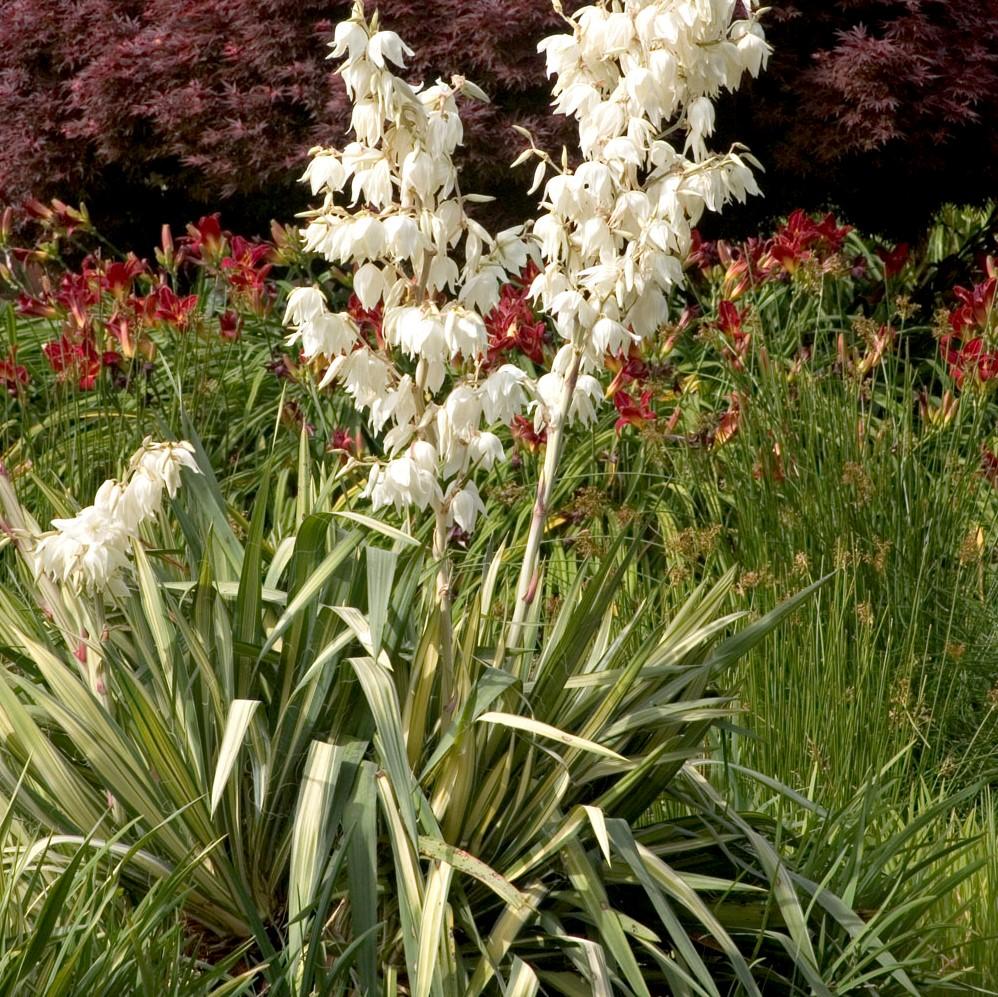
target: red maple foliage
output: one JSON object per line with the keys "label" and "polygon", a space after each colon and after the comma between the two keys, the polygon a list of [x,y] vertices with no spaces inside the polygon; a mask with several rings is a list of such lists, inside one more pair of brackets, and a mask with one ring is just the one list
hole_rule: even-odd
{"label": "red maple foliage", "polygon": [[770,205],[755,206],[756,211],[800,205],[810,210],[833,204],[863,227],[914,235],[924,224],[928,213],[947,200],[965,203],[992,195],[998,175],[998,8],[994,0],[834,0],[824,3],[784,0],[773,4],[764,21],[774,52],[767,73],[739,91],[731,136],[747,143],[768,168],[762,183]]}
{"label": "red maple foliage", "polygon": [[[103,232],[122,218],[151,226],[167,217],[175,223],[223,204],[227,217],[243,229],[263,231],[271,216],[289,217],[307,203],[307,191],[296,183],[312,145],[340,142],[348,119],[346,94],[326,57],[334,23],[350,13],[347,0],[230,0],[224,4],[182,0],[6,0],[0,30],[0,199],[19,200],[29,196],[87,198]],[[548,115],[549,94],[535,43],[560,23],[547,0],[380,0],[381,18],[414,45],[407,75],[415,82],[463,72],[493,96],[492,105],[466,105],[465,189],[502,193],[509,165],[524,143],[511,124],[528,126],[544,144],[558,147],[571,131],[568,122]],[[528,186],[525,173],[510,190]]]}
{"label": "red maple foliage", "polygon": [[[181,222],[221,207],[238,230],[263,233],[271,216],[288,219],[307,203],[307,192],[296,181],[311,145],[338,143],[347,119],[345,94],[325,55],[333,24],[349,12],[349,0],[4,0],[0,31],[0,200],[58,196],[88,201],[102,231],[113,236],[136,229],[131,244],[143,246],[160,221]],[[998,27],[994,0],[779,0],[764,17],[774,53],[768,72],[732,97],[734,105],[720,109],[718,142],[741,140],[764,162],[764,198],[740,211],[745,230],[800,205],[811,210],[833,203],[864,228],[916,231],[939,202],[987,197],[998,183]],[[461,72],[482,85],[494,100],[487,106],[467,102],[463,189],[495,194],[504,219],[521,218],[533,202],[525,197],[529,166],[510,178],[507,167],[524,142],[510,126],[523,124],[551,151],[573,144],[572,122],[549,114],[549,91],[536,41],[562,25],[548,0],[378,0],[382,19],[414,46],[408,77],[416,82]],[[566,0],[569,12],[582,0]]]}

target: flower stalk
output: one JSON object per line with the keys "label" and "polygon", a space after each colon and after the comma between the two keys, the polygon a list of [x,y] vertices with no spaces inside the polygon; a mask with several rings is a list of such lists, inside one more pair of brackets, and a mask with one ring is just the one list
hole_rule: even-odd
{"label": "flower stalk", "polygon": [[531,521],[519,575],[511,624],[506,636],[506,646],[510,649],[518,649],[523,636],[525,621],[540,584],[540,552],[550,503],[564,442],[564,432],[581,368],[582,352],[575,349],[565,378],[560,403],[549,421],[544,461],[537,483]]}
{"label": "flower stalk", "polygon": [[452,701],[454,693],[453,627],[451,609],[451,590],[453,575],[453,565],[448,550],[449,529],[447,511],[443,508],[438,508],[435,512],[435,525],[433,539],[433,557],[437,564],[436,587],[436,600],[439,622],[439,652],[441,681],[441,697],[447,711],[451,712],[454,708]]}

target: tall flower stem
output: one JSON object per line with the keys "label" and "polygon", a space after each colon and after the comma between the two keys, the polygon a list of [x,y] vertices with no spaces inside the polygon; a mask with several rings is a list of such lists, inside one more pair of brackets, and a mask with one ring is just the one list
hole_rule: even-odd
{"label": "tall flower stem", "polygon": [[577,349],[573,354],[570,366],[566,373],[562,395],[556,412],[552,413],[548,426],[544,463],[538,479],[530,526],[517,586],[513,616],[505,643],[508,649],[519,650],[525,627],[526,616],[536,596],[539,583],[540,549],[564,441],[564,433],[579,373],[582,355]]}
{"label": "tall flower stem", "polygon": [[454,706],[451,702],[455,687],[454,683],[453,640],[451,610],[451,591],[453,568],[448,551],[448,530],[446,509],[436,509],[433,542],[433,557],[437,563],[436,590],[436,603],[439,615],[439,641],[438,652],[440,660],[441,686],[441,698],[446,711],[453,710]]}

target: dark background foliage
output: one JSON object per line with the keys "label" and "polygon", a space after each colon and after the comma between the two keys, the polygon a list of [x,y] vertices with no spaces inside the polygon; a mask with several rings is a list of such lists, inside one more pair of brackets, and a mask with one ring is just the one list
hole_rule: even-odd
{"label": "dark background foliage", "polygon": [[[14,203],[30,195],[87,201],[98,225],[124,241],[146,246],[162,221],[178,223],[219,208],[232,227],[262,231],[272,216],[286,220],[308,202],[296,180],[312,144],[334,144],[342,137],[346,99],[324,56],[332,25],[348,10],[348,3],[310,0],[0,0],[0,196]],[[775,54],[769,74],[731,99],[723,114],[728,137],[745,142],[766,165],[766,200],[724,222],[744,229],[796,206],[838,208],[853,222],[894,235],[910,235],[940,201],[976,201],[995,192],[998,112],[998,0],[839,0],[825,3],[777,0],[766,19]],[[524,124],[553,149],[570,140],[571,127],[547,114],[547,89],[535,42],[559,25],[546,0],[381,0],[382,18],[417,50],[409,70],[415,80],[462,72],[494,95],[492,106],[468,106],[464,188],[495,194],[504,220],[524,214],[527,176],[508,178],[506,168],[523,143],[510,124]]]}
{"label": "dark background foliage", "polygon": [[767,73],[738,92],[730,131],[754,150],[768,169],[763,186],[772,207],[836,208],[858,225],[904,238],[917,234],[941,202],[978,203],[996,195],[998,184],[998,0],[775,0],[767,17],[767,31],[775,50]]}

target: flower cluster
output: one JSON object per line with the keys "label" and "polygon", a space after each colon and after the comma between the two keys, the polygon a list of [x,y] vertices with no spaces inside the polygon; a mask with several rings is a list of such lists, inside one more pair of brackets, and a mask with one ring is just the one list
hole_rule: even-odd
{"label": "flower cluster", "polygon": [[488,351],[489,366],[494,366],[506,357],[519,355],[526,356],[537,368],[545,363],[544,347],[548,337],[547,324],[536,315],[531,304],[529,288],[538,271],[532,260],[517,279],[501,286],[498,304],[484,317],[489,338]]}
{"label": "flower cluster", "polygon": [[119,594],[124,590],[123,574],[129,563],[128,556],[133,538],[137,537],[141,524],[159,512],[164,492],[174,498],[181,481],[181,468],[198,473],[192,447],[188,442],[158,443],[148,437],[132,458],[124,481],[108,480],[98,490],[93,503],[71,518],[53,520],[51,531],[38,537],[31,552],[36,571],[43,572],[53,580],[71,585],[80,591]]}
{"label": "flower cluster", "polygon": [[[706,143],[714,128],[713,99],[764,65],[769,52],[751,4],[726,0],[675,3],[658,0],[610,0],[579,10],[569,21],[573,31],[541,42],[554,83],[555,110],[577,119],[583,161],[572,171],[565,156],[560,167],[532,143],[519,161],[538,156],[535,187],[545,180],[541,214],[525,242],[518,229],[491,235],[468,214],[452,157],[463,135],[456,97],[485,97],[461,76],[427,87],[409,85],[394,73],[410,52],[398,35],[365,18],[361,2],[336,30],[332,50],[352,104],[352,140],[342,150],[317,148],[303,178],[324,200],[304,231],[305,247],[352,273],[353,297],[346,310],[335,311],[319,286],[296,288],[289,296],[285,319],[305,358],[323,368],[322,385],[337,381],[383,440],[387,461],[373,465],[366,492],[375,507],[432,509],[449,524],[469,532],[482,505],[472,475],[504,458],[501,442],[490,430],[503,422],[532,450],[554,437],[555,463],[563,426],[594,421],[605,391],[595,375],[609,358],[625,357],[660,329],[667,315],[666,294],[683,280],[683,264],[701,214],[758,192],[746,154],[711,154]],[[621,390],[616,403],[624,426],[653,420],[649,394],[637,383],[638,395]],[[557,351],[545,372],[547,327],[529,300],[554,324]],[[524,356],[538,369],[536,380],[509,359]]]}
{"label": "flower cluster", "polygon": [[[790,214],[785,222],[768,238],[750,238],[738,246],[724,241],[711,242],[703,240],[698,231],[693,233],[686,265],[707,273],[721,266],[723,274],[722,288],[725,295],[731,301],[736,300],[752,287],[775,281],[786,281],[803,269],[813,268],[820,273],[828,273],[841,265],[841,253],[851,226],[840,226],[831,212],[820,218],[815,218],[798,208]],[[884,264],[892,275],[898,273],[906,258],[907,247],[898,247]]]}
{"label": "flower cluster", "polygon": [[[550,376],[564,382],[566,392],[589,392],[588,373],[600,367],[606,355],[627,354],[632,344],[653,336],[665,322],[668,291],[683,280],[683,263],[691,248],[694,227],[705,210],[714,211],[758,192],[747,153],[710,154],[706,144],[714,129],[713,101],[722,90],[735,90],[745,72],[758,74],[769,52],[751,5],[727,0],[668,2],[662,0],[620,0],[582,8],[571,17],[572,31],[542,41],[550,75],[555,75],[555,110],[577,118],[583,162],[575,169],[559,168],[539,151],[538,184],[548,168],[556,170],[544,187],[543,212],[532,227],[543,257],[543,269],[531,286],[564,343]],[[684,140],[679,148],[671,142],[674,135]]]}
{"label": "flower cluster", "polygon": [[799,209],[791,213],[786,222],[763,247],[757,264],[759,273],[762,279],[782,271],[792,275],[800,266],[809,262],[815,262],[825,270],[834,265],[834,257],[840,252],[851,227],[838,225],[834,215],[830,212],[818,221]]}
{"label": "flower cluster", "polygon": [[[12,247],[7,255],[7,266],[0,266],[0,279],[17,289],[17,314],[50,319],[59,323],[59,336],[43,346],[44,356],[60,381],[72,382],[83,392],[95,388],[103,370],[111,369],[118,384],[134,357],[149,363],[156,354],[156,333],[168,332],[216,335],[229,340],[238,338],[244,312],[264,316],[270,309],[277,292],[273,281],[268,279],[277,249],[271,243],[251,241],[222,230],[217,214],[202,218],[175,242],[169,228],[164,226],[162,246],[156,250],[158,268],[131,254],[122,259],[108,260],[97,253],[86,256],[76,269],[57,269],[47,265],[59,261],[57,241],[26,248]],[[213,290],[206,301],[197,293],[184,293],[177,288],[191,287],[190,272],[198,273]],[[209,310],[224,301],[215,325],[206,323]],[[29,217],[40,218],[43,204],[28,208]],[[45,209],[53,219],[61,217],[54,209]],[[182,267],[188,271],[177,278]]]}
{"label": "flower cluster", "polygon": [[477,87],[460,77],[430,86],[411,86],[393,72],[411,52],[395,32],[380,30],[376,14],[369,23],[359,2],[350,19],[338,25],[331,48],[353,104],[351,128],[356,139],[341,150],[317,149],[303,177],[324,200],[304,231],[305,247],[352,272],[353,297],[346,310],[334,311],[319,286],[297,288],[290,293],[284,318],[306,359],[326,366],[321,384],[338,382],[384,440],[387,461],[373,465],[366,492],[374,507],[430,509],[464,531],[472,530],[483,505],[472,477],[477,468],[488,470],[505,455],[499,439],[488,427],[510,422],[525,410],[533,393],[527,373],[510,363],[500,364],[494,328],[500,313],[511,308],[501,289],[528,264],[528,249],[516,228],[492,235],[466,213],[466,204],[478,199],[460,191],[453,156],[464,134],[456,97],[485,98]]}
{"label": "flower cluster", "polygon": [[958,387],[962,387],[968,377],[984,383],[998,378],[998,351],[994,344],[996,294],[998,294],[998,273],[993,260],[989,258],[986,263],[987,279],[971,288],[955,287],[953,291],[960,304],[950,312],[948,319],[949,331],[940,338],[940,349],[950,374]]}

